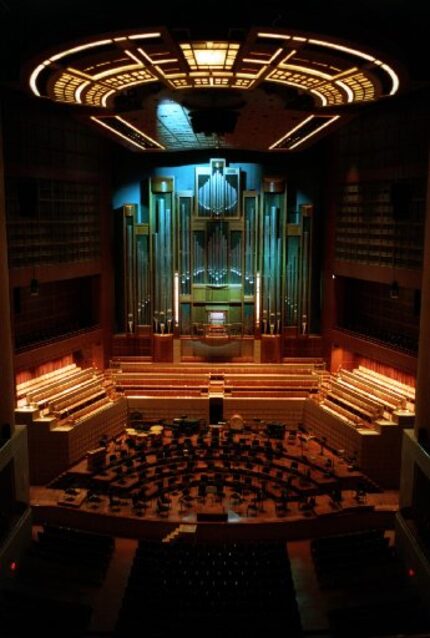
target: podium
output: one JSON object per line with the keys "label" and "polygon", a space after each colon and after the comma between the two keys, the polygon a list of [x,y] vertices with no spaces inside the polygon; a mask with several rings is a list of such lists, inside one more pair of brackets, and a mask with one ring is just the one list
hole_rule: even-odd
{"label": "podium", "polygon": [[281,335],[275,335],[261,334],[261,363],[281,363]]}
{"label": "podium", "polygon": [[168,363],[173,362],[173,334],[169,333],[170,334],[153,334],[153,362]]}

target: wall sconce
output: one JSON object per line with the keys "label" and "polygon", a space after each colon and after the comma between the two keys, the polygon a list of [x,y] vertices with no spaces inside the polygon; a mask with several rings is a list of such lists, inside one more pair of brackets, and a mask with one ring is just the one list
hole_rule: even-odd
{"label": "wall sconce", "polygon": [[396,280],[392,280],[394,281],[391,284],[389,293],[391,299],[398,299],[400,295],[400,290],[398,282]]}

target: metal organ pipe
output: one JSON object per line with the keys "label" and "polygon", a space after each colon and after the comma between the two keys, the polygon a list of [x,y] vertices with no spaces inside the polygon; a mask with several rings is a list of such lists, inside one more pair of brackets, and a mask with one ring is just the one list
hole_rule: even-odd
{"label": "metal organ pipe", "polygon": [[256,293],[255,310],[255,314],[256,326],[258,327],[260,325],[260,321],[261,287],[261,276],[259,272],[257,272],[256,275]]}

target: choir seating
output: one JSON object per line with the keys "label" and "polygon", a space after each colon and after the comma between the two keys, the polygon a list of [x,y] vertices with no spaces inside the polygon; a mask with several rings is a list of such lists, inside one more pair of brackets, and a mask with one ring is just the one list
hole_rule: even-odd
{"label": "choir seating", "polygon": [[115,436],[123,430],[126,419],[127,405],[125,398],[116,392],[108,375],[93,367],[82,369],[74,363],[50,372],[17,385],[17,407],[15,411],[16,424],[26,424],[28,428],[30,467],[30,478],[33,484],[39,484],[50,480],[86,454],[89,449],[96,448],[103,435]]}
{"label": "choir seating", "polygon": [[378,420],[383,419],[387,421],[398,422],[400,417],[406,416],[402,413],[409,413],[409,422],[413,421],[414,411],[414,388],[401,383],[395,380],[363,367],[363,365],[351,371],[340,369],[338,373],[325,379],[320,388],[321,399],[320,404],[322,408],[333,413],[346,422],[357,427],[374,428],[378,424]]}
{"label": "choir seating", "polygon": [[296,361],[270,366],[270,370],[265,365],[251,364],[245,366],[241,364],[207,365],[201,364],[161,365],[144,363],[144,362],[126,359],[116,359],[111,362],[110,374],[116,389],[128,396],[160,396],[163,391],[168,396],[191,396],[206,395],[215,389],[215,378],[218,391],[230,396],[247,396],[257,394],[263,396],[288,396],[305,397],[317,391],[322,378],[326,376],[324,363],[321,359]]}

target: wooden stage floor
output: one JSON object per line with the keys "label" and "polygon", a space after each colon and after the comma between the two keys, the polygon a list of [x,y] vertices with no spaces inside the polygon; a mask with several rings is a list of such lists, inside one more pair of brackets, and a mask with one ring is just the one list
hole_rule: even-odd
{"label": "wooden stage floor", "polygon": [[[274,462],[268,482],[272,493],[276,492],[276,475],[281,467],[286,476],[294,459],[300,465],[305,457],[312,470],[312,477],[325,492],[325,482],[329,483],[323,472],[326,462],[330,461],[335,472],[335,479],[343,485],[341,502],[335,503],[330,493],[314,493],[315,504],[311,509],[304,509],[303,498],[289,499],[286,512],[280,514],[274,498],[266,497],[255,506],[255,492],[245,489],[239,496],[229,481],[225,480],[224,492],[221,498],[209,490],[205,496],[199,495],[199,483],[204,475],[219,471],[223,462],[222,458],[212,459],[212,470],[208,469],[207,448],[201,450],[195,445],[196,454],[202,452],[195,460],[194,479],[189,489],[189,498],[185,500],[182,488],[176,484],[167,492],[169,503],[165,512],[157,513],[157,496],[147,498],[145,504],[139,507],[127,493],[127,480],[133,487],[137,471],[125,479],[125,492],[114,499],[101,489],[94,503],[85,487],[76,487],[76,494],[69,494],[70,490],[36,486],[31,488],[31,502],[35,523],[49,523],[74,527],[131,538],[163,538],[182,525],[192,526],[200,537],[210,539],[214,537],[259,539],[276,538],[291,540],[372,527],[391,528],[394,524],[394,515],[398,508],[398,491],[369,491],[359,499],[353,483],[361,478],[366,479],[361,473],[313,439],[306,441],[304,450],[299,442],[292,441],[286,436],[283,442],[284,457]],[[66,475],[77,478],[75,485],[84,485],[90,474],[85,460],[72,467]],[[156,483],[160,478],[156,473],[157,458],[149,447],[145,462],[149,475],[148,484]],[[269,439],[261,435],[237,433],[233,436],[248,445],[257,437],[261,445]],[[108,453],[118,452],[125,444],[128,434],[109,443]],[[295,475],[292,485],[306,491],[306,481]],[[230,472],[246,471],[242,460],[238,458]],[[112,481],[108,467],[99,480]],[[99,475],[92,473],[92,479],[97,479]]]}

